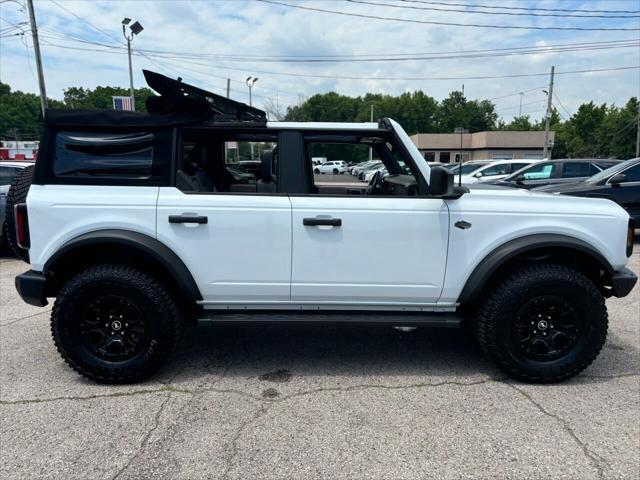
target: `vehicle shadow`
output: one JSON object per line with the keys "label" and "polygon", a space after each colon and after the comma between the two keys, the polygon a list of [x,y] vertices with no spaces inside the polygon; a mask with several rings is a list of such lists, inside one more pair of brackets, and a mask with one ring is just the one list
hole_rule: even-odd
{"label": "vehicle shadow", "polygon": [[[223,371],[225,377],[259,378],[268,375],[283,375],[288,378],[333,377],[362,377],[365,384],[383,377],[411,378],[412,383],[449,381],[454,382],[471,382],[486,379],[507,380],[506,375],[484,358],[478,346],[465,329],[421,328],[408,332],[402,332],[387,326],[374,325],[332,324],[323,325],[313,324],[245,324],[193,327],[188,331],[162,376],[178,381],[201,381],[208,375],[220,375]],[[621,341],[612,333],[609,342],[613,348],[605,348],[595,363],[597,372],[589,375],[591,370],[569,382],[605,382],[609,378],[635,372],[638,358],[637,347],[619,348]]]}

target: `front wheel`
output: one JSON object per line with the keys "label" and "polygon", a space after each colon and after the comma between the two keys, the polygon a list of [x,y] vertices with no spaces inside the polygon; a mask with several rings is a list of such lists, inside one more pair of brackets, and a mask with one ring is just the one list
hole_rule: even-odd
{"label": "front wheel", "polygon": [[320,171],[317,167],[315,170],[314,168],[314,173],[316,174],[320,174]]}
{"label": "front wheel", "polygon": [[136,269],[122,265],[102,265],[89,268],[72,279],[61,290],[54,305],[51,318],[51,328],[54,341],[61,356],[77,373],[100,383],[131,383],[144,379],[159,369],[176,346],[182,331],[182,322],[173,299],[163,286],[152,277]]}
{"label": "front wheel", "polygon": [[548,383],[562,381],[577,375],[589,366],[598,355],[606,340],[608,324],[608,316],[603,296],[594,284],[582,274],[570,268],[555,264],[545,263],[522,267],[505,276],[488,294],[483,303],[479,307],[475,321],[475,329],[479,344],[485,355],[510,376],[519,380],[538,383]]}

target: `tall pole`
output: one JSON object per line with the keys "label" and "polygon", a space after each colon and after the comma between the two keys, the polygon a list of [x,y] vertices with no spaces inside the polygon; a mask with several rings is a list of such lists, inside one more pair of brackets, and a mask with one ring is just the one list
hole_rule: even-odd
{"label": "tall pole", "polygon": [[230,98],[230,82],[231,82],[230,78],[227,78],[226,91],[226,97],[229,98]]}
{"label": "tall pole", "polygon": [[636,157],[640,157],[640,98],[638,98],[638,125],[636,129]]}
{"label": "tall pole", "polygon": [[[374,107],[373,104],[371,104],[370,109],[370,122],[373,123],[373,111]],[[369,148],[369,161],[371,162],[373,159],[373,150],[371,146]]]}
{"label": "tall pole", "polygon": [[34,48],[38,77],[42,115],[44,119],[45,110],[48,106],[48,102],[46,93],[43,69],[42,64],[37,28],[33,3],[33,0],[27,0]]}
{"label": "tall pole", "polygon": [[127,37],[128,59],[129,69],[130,89],[131,105],[132,111],[135,111],[135,102],[133,82],[132,66],[131,43],[131,37]]}
{"label": "tall pole", "polygon": [[549,133],[551,117],[552,99],[553,95],[554,73],[554,67],[552,65],[550,75],[550,82],[549,89],[547,95],[547,103],[545,123],[544,143],[543,148],[543,158],[549,158]]}
{"label": "tall pole", "polygon": [[521,117],[522,113],[522,101],[524,94],[524,92],[521,92],[519,93],[520,97],[519,113],[518,117]]}

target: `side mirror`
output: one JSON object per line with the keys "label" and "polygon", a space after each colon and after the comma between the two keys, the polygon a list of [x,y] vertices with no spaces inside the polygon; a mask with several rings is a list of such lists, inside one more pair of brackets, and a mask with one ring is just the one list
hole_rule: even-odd
{"label": "side mirror", "polygon": [[613,186],[618,186],[626,180],[626,175],[621,173],[618,173],[609,179],[609,183]]}
{"label": "side mirror", "polygon": [[468,191],[465,187],[458,187],[454,185],[455,175],[445,168],[440,166],[435,166],[430,169],[429,191],[432,196],[446,198],[459,198],[464,193]]}
{"label": "side mirror", "polygon": [[476,178],[479,178],[483,176],[482,172],[477,172],[479,173],[475,173],[473,176]]}

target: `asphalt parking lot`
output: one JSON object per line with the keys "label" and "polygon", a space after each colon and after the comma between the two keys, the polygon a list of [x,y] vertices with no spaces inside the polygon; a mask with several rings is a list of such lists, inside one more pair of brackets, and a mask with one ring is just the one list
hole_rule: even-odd
{"label": "asphalt parking lot", "polygon": [[[95,479],[156,478],[188,479],[199,478],[329,478],[414,479],[418,478],[613,479],[640,478],[640,287],[625,299],[609,299],[610,335],[599,359],[582,375],[562,385],[534,386],[510,381],[481,357],[475,345],[461,331],[419,329],[408,334],[386,327],[328,326],[235,326],[194,328],[188,333],[176,355],[158,376],[143,384],[128,386],[100,386],[82,379],[65,366],[55,350],[49,334],[48,311],[23,304],[13,289],[13,277],[28,268],[5,254],[0,257],[0,478],[29,478]],[[630,267],[640,272],[639,244]]]}

